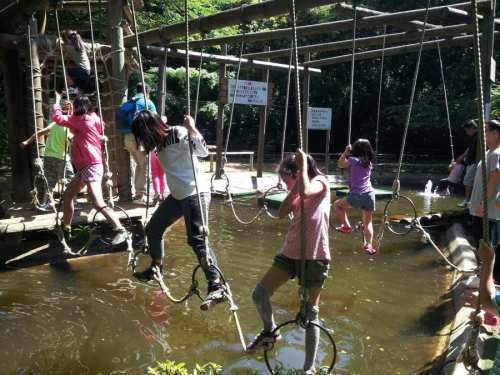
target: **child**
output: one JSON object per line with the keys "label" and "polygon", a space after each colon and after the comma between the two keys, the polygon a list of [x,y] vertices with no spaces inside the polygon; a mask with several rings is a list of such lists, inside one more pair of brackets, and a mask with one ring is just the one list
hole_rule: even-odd
{"label": "child", "polygon": [[437,186],[437,190],[436,190],[438,194],[447,196],[451,194],[455,189],[456,185],[461,181],[462,176],[465,166],[462,161],[456,161],[458,162],[453,161],[449,166],[449,174],[447,178],[440,180]]}
{"label": "child", "polygon": [[339,168],[349,168],[350,174],[350,191],[346,198],[339,199],[334,202],[334,209],[337,220],[340,224],[335,229],[340,232],[345,233],[351,233],[353,229],[350,224],[346,213],[347,209],[353,208],[362,209],[362,215],[364,243],[363,250],[371,255],[377,251],[372,245],[373,237],[373,230],[372,217],[375,210],[375,195],[371,183],[371,178],[372,164],[375,154],[370,143],[367,139],[359,139],[352,145],[347,145],[344,152],[338,161]]}
{"label": "child", "polygon": [[[319,307],[320,293],[329,270],[330,257],[328,231],[329,227],[330,199],[330,192],[328,180],[319,170],[313,158],[299,149],[295,155],[289,155],[284,159],[279,168],[279,175],[286,185],[289,192],[279,209],[279,215],[282,219],[292,212],[293,216],[281,252],[275,258],[272,266],[256,286],[253,292],[252,297],[263,323],[264,328],[247,347],[247,351],[253,351],[281,338],[279,332],[272,333],[276,326],[273,316],[270,299],[274,292],[288,280],[297,277],[300,285],[309,289],[309,298],[306,309],[307,320],[315,323],[319,322]],[[310,324],[306,329],[306,334],[304,371],[314,371],[314,364],[319,341],[319,328]],[[306,269],[305,280],[301,279],[300,271],[301,267],[300,231],[301,221],[301,199],[304,199],[304,215],[306,231]]]}
{"label": "child", "polygon": [[[199,164],[197,156],[204,157],[208,155],[208,150],[204,139],[195,127],[194,120],[189,116],[185,115],[183,126],[170,126],[162,121],[159,115],[148,110],[142,110],[136,114],[132,124],[132,130],[138,145],[144,148],[147,153],[156,149],[156,155],[167,176],[167,183],[171,194],[164,200],[156,210],[146,226],[146,231],[152,263],[148,268],[141,272],[134,273],[135,277],[141,281],[146,282],[154,279],[155,269],[162,271],[163,247],[163,236],[166,229],[180,218],[184,217],[186,227],[188,244],[192,247],[205,274],[208,284],[208,294],[200,307],[205,311],[212,305],[224,301],[224,288],[221,282],[216,260],[212,249],[208,245],[208,228],[203,227],[204,222],[208,227],[208,210],[210,202],[210,191],[208,185],[204,179],[199,177]],[[193,163],[197,175],[198,191],[201,196],[201,208],[199,202],[193,169]],[[192,144],[193,156],[191,158],[189,141]]]}
{"label": "child", "polygon": [[69,76],[68,85],[73,86],[73,85],[79,88],[85,92],[89,90],[90,84],[91,65],[87,53],[85,44],[81,37],[76,30],[64,30],[62,36],[62,41],[66,47],[65,50],[70,60],[74,62],[78,66],[66,68]]}
{"label": "child", "polygon": [[73,104],[67,103],[68,115],[64,115],[59,104],[62,95],[56,92],[56,103],[53,108],[53,120],[59,125],[69,128],[73,134],[73,140],[71,154],[77,172],[67,186],[63,196],[63,231],[66,239],[71,238],[71,225],[74,213],[74,205],[73,200],[82,189],[86,185],[93,202],[95,209],[101,212],[112,226],[114,233],[111,243],[116,245],[125,241],[127,237],[127,233],[114,212],[107,207],[104,201],[101,184],[103,175],[103,168],[101,144],[102,140],[102,125],[101,120],[95,113],[91,112],[91,103],[87,97],[77,97]]}
{"label": "child", "polygon": [[[165,188],[166,182],[165,173],[159,162],[155,152],[150,152],[150,160],[152,181],[154,192],[155,193],[153,203],[154,204],[164,200],[165,196]],[[161,116],[162,121],[166,124],[167,122],[167,116]]]}
{"label": "child", "polygon": [[[496,206],[496,202],[500,197],[500,122],[494,120],[486,121],[486,144],[488,148],[486,155],[486,168],[488,175],[487,193],[488,197],[488,218],[490,237],[490,244],[496,251],[500,251],[500,208]],[[482,172],[481,166],[482,162],[480,161],[477,166],[470,198],[469,212],[472,217],[472,230],[475,238],[478,239],[482,237],[482,221],[484,220]],[[500,281],[500,263],[494,265],[493,275],[496,281]]]}
{"label": "child", "polygon": [[[67,179],[73,178],[74,174],[73,168],[68,154],[67,156],[64,148],[69,146],[69,140],[72,136],[70,131],[65,131],[65,129],[56,125],[55,122],[50,122],[48,126],[34,134],[19,145],[24,149],[38,138],[48,134],[46,141],[43,159],[44,174],[47,181],[49,191],[45,194],[52,200],[52,190],[55,186],[63,177],[64,172]],[[45,201],[42,205],[43,208],[49,208],[53,207],[54,201]]]}
{"label": "child", "polygon": [[462,208],[467,208],[470,200],[474,182],[474,178],[476,173],[478,158],[478,132],[476,120],[469,120],[462,126],[469,139],[468,142],[468,146],[464,153],[457,158],[457,162],[463,162],[465,165],[465,174],[463,178],[463,183],[465,187],[465,199],[456,206]]}

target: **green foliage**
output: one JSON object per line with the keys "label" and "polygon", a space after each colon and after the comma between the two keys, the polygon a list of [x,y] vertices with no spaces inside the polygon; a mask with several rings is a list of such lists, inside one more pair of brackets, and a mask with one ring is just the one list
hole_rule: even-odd
{"label": "green foliage", "polygon": [[215,363],[210,362],[203,365],[196,364],[194,369],[190,372],[186,367],[186,364],[182,362],[177,363],[177,362],[171,360],[167,360],[162,362],[158,362],[156,367],[148,367],[148,375],[214,375],[222,373],[222,366]]}
{"label": "green foliage", "polygon": [[491,94],[492,112],[492,118],[496,118],[500,117],[500,85],[494,85],[492,88]]}

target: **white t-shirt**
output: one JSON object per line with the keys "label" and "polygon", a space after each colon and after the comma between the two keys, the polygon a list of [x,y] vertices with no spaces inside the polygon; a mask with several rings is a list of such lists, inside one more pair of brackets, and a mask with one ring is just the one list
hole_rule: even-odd
{"label": "white t-shirt", "polygon": [[[159,161],[165,172],[168,186],[171,194],[174,198],[180,200],[196,194],[196,187],[193,172],[192,162],[190,156],[188,130],[182,126],[173,126],[163,141],[163,144],[156,149],[156,154]],[[193,150],[193,161],[196,172],[198,187],[200,193],[210,191],[208,183],[199,175],[199,164],[198,157],[206,157],[208,154],[208,149],[205,141],[201,134],[190,138]]]}
{"label": "white t-shirt", "polygon": [[[476,170],[470,202],[469,209],[471,215],[477,216],[476,210],[479,208],[483,200],[482,177],[482,162],[479,162]],[[487,151],[486,158],[487,171],[488,175],[495,170],[500,170],[500,147],[496,148],[497,149]],[[500,199],[500,183],[496,188],[496,192],[488,201],[488,216],[490,220],[500,220],[500,208],[497,208],[496,201]]]}

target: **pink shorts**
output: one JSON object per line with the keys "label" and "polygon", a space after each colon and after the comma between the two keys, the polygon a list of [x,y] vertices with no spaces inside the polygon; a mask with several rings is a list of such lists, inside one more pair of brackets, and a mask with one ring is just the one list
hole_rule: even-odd
{"label": "pink shorts", "polygon": [[75,177],[80,178],[82,182],[89,183],[87,182],[101,181],[103,177],[104,170],[103,169],[103,165],[104,164],[101,163],[97,164],[93,164],[85,167],[77,171]]}

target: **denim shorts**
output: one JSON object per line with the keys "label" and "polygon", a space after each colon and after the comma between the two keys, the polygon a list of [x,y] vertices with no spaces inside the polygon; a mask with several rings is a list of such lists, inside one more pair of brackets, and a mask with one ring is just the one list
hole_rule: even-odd
{"label": "denim shorts", "polygon": [[325,281],[328,275],[330,264],[329,260],[306,260],[305,275],[305,284],[303,284],[301,277],[301,260],[293,259],[289,258],[282,254],[279,254],[274,257],[273,266],[280,268],[289,273],[291,279],[298,277],[299,281],[299,285],[312,288],[317,287],[322,288]]}
{"label": "denim shorts", "polygon": [[375,211],[376,205],[375,194],[373,190],[369,192],[363,193],[349,192],[346,197],[346,201],[354,208],[370,211]]}

